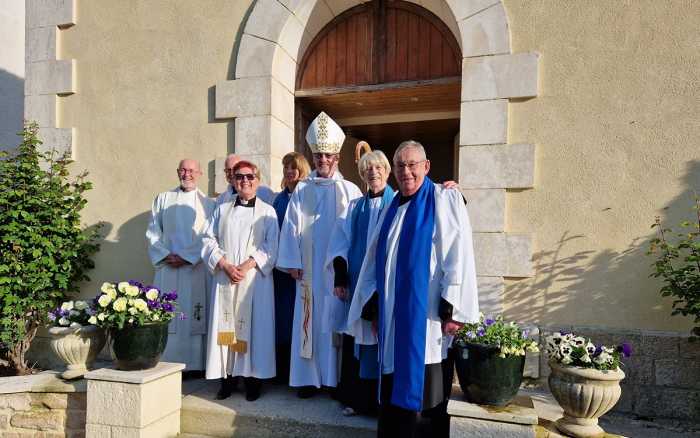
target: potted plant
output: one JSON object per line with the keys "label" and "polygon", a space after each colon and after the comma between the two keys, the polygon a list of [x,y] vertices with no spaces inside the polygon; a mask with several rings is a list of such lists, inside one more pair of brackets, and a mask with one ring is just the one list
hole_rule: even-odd
{"label": "potted plant", "polygon": [[556,332],[546,338],[546,348],[552,372],[548,380],[550,390],[564,411],[564,416],[555,422],[555,426],[563,433],[576,437],[594,437],[604,434],[604,430],[598,425],[598,418],[610,410],[619,400],[621,393],[620,381],[626,376],[619,367],[621,356],[629,357],[632,352],[631,345],[624,343],[616,348],[593,344],[589,339],[570,333]]}
{"label": "potted plant", "polygon": [[522,379],[526,351],[538,352],[537,342],[528,338],[528,332],[522,329],[514,322],[506,323],[501,316],[494,318],[485,318],[482,314],[478,323],[465,324],[457,333],[455,343],[457,350],[457,358],[455,364],[461,389],[468,400],[473,403],[500,406],[505,406],[514,398],[519,389]]}
{"label": "potted plant", "polygon": [[94,310],[87,301],[76,300],[64,302],[61,306],[52,311],[48,312],[48,319],[50,323],[49,333],[51,337],[50,345],[55,354],[67,365],[67,369],[62,374],[63,379],[74,379],[83,376],[92,365],[96,356],[104,346],[105,342],[104,330],[94,325],[95,319]]}
{"label": "potted plant", "polygon": [[157,288],[132,280],[128,282],[110,283],[103,283],[100,294],[95,298],[96,306],[95,323],[108,330],[110,346],[113,352],[117,370],[134,370],[147,369],[156,366],[167,344],[168,332],[168,324],[175,314],[177,295],[176,291],[162,292]]}

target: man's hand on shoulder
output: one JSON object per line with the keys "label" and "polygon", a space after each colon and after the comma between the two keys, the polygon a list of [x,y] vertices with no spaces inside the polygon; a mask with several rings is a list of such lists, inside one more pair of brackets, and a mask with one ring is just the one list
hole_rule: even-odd
{"label": "man's hand on shoulder", "polygon": [[442,330],[444,335],[454,336],[456,333],[464,324],[450,319],[451,320],[445,321],[442,324]]}

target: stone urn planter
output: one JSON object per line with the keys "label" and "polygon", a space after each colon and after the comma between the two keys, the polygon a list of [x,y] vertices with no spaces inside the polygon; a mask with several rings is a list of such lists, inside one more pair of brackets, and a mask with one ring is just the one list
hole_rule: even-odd
{"label": "stone urn planter", "polygon": [[556,421],[555,425],[561,432],[574,437],[595,437],[603,435],[604,431],[598,424],[598,418],[608,412],[618,401],[621,395],[620,381],[626,376],[620,369],[606,371],[602,371],[590,368],[568,367],[550,361],[551,373],[548,380],[551,392],[564,411],[564,416]]}
{"label": "stone urn planter", "polygon": [[93,325],[88,326],[70,327],[51,327],[48,331],[51,337],[50,345],[55,354],[66,363],[67,367],[66,371],[62,373],[62,377],[69,380],[82,377],[92,365],[97,355],[105,345],[105,334],[103,329]]}
{"label": "stone urn planter", "polygon": [[168,322],[163,323],[150,323],[140,326],[127,326],[121,329],[113,328],[109,330],[110,340],[110,345],[115,361],[116,368],[120,370],[130,371],[148,369],[155,367],[160,360],[161,355],[164,351],[166,347],[168,338]]}
{"label": "stone urn planter", "polygon": [[457,354],[455,364],[460,386],[467,400],[472,403],[499,406],[506,406],[517,394],[522,380],[525,356],[515,356],[499,357],[500,347],[481,344],[467,344],[463,346],[456,344]]}

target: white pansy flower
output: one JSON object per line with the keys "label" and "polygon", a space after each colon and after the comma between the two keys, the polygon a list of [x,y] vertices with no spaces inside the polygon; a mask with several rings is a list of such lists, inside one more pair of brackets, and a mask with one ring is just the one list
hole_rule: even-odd
{"label": "white pansy flower", "polygon": [[597,356],[592,361],[599,365],[605,364],[605,363],[609,362],[612,358],[607,352],[603,351]]}
{"label": "white pansy flower", "polygon": [[153,289],[149,289],[146,293],[146,298],[149,300],[156,300],[158,297],[158,290],[151,288]]}
{"label": "white pansy flower", "polygon": [[122,312],[126,310],[127,305],[127,301],[126,299],[122,297],[117,299],[112,306],[114,310],[118,312]]}
{"label": "white pansy flower", "polygon": [[74,302],[72,301],[68,301],[61,304],[61,310],[71,311],[74,307]]}
{"label": "white pansy flower", "polygon": [[134,314],[138,313],[138,309],[135,307],[131,307],[128,309],[128,313],[131,315],[136,315]]}
{"label": "white pansy flower", "polygon": [[77,300],[79,301],[75,301],[74,305],[76,310],[83,310],[89,307],[87,302],[82,300]]}
{"label": "white pansy flower", "polygon": [[106,292],[106,294],[112,299],[110,300],[115,300],[117,297],[117,292],[115,289],[111,289]]}
{"label": "white pansy flower", "polygon": [[143,312],[147,310],[148,308],[147,302],[142,299],[139,298],[139,299],[134,300],[134,307],[136,307],[139,311]]}
{"label": "white pansy flower", "polygon": [[129,306],[133,306],[134,302],[134,300],[135,299],[132,298],[128,299],[128,304]]}
{"label": "white pansy flower", "polygon": [[69,316],[76,316],[80,315],[80,312],[76,310],[70,310],[69,312]]}
{"label": "white pansy flower", "polygon": [[88,323],[94,325],[97,323],[97,317],[93,315],[88,319]]}
{"label": "white pansy flower", "polygon": [[107,307],[112,300],[112,299],[109,295],[105,294],[102,294],[98,299],[98,304],[102,307]]}
{"label": "white pansy flower", "polygon": [[583,354],[580,358],[581,361],[585,363],[591,363],[591,359],[589,355],[587,354]]}
{"label": "white pansy flower", "polygon": [[583,347],[586,343],[586,339],[582,337],[578,336],[573,339],[573,341],[574,345],[578,347]]}
{"label": "white pansy flower", "polygon": [[154,314],[152,318],[153,321],[157,321],[160,320],[160,316],[158,314]]}
{"label": "white pansy flower", "polygon": [[570,355],[563,355],[561,359],[561,362],[566,365],[570,364],[574,361],[573,360]]}
{"label": "white pansy flower", "polygon": [[129,318],[128,322],[131,323],[133,323],[134,322],[134,318]]}
{"label": "white pansy flower", "polygon": [[128,286],[124,292],[127,295],[133,297],[138,296],[140,292],[139,288],[136,286]]}
{"label": "white pansy flower", "polygon": [[97,319],[100,321],[104,321],[106,319],[107,315],[104,313],[100,313],[97,315]]}
{"label": "white pansy flower", "polygon": [[125,293],[127,289],[130,285],[128,282],[119,282],[117,288],[120,292]]}
{"label": "white pansy flower", "polygon": [[70,322],[67,318],[63,317],[62,316],[59,320],[59,325],[64,326],[69,326]]}

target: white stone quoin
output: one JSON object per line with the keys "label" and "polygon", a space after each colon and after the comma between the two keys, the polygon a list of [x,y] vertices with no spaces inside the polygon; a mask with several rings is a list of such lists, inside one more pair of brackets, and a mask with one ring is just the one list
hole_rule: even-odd
{"label": "white stone quoin", "polygon": [[104,368],[87,373],[84,377],[88,382],[87,395],[86,438],[132,437],[137,438],[163,438],[177,436],[180,432],[180,416],[182,392],[181,373],[185,364],[161,362],[155,368],[139,371],[124,371],[108,368]]}

